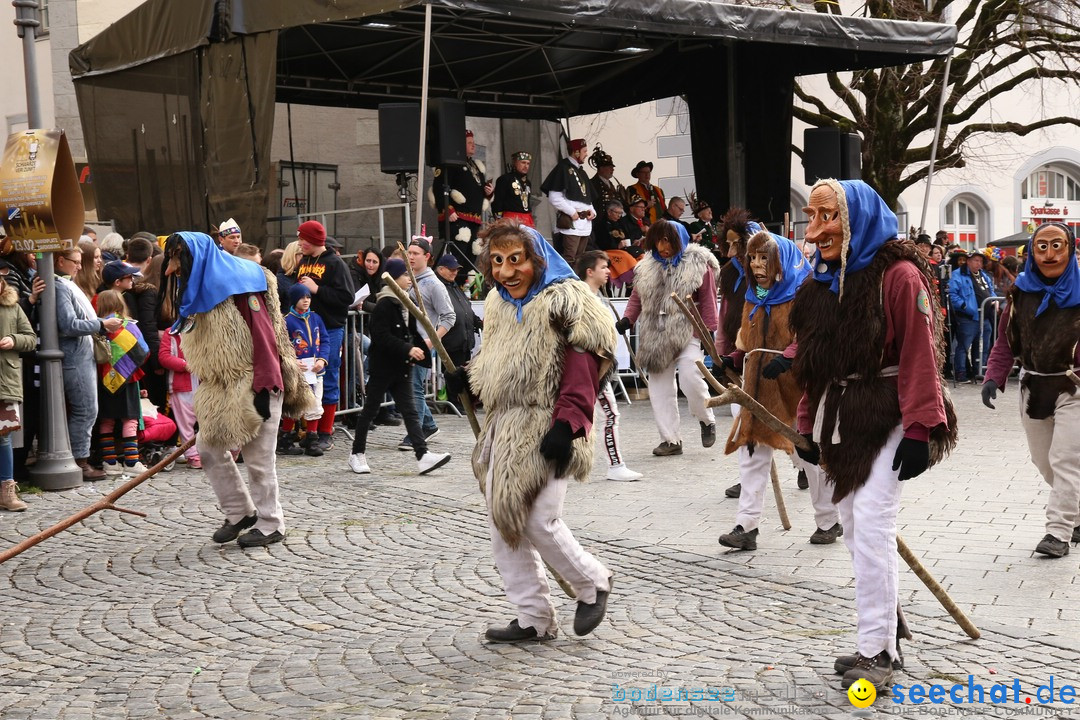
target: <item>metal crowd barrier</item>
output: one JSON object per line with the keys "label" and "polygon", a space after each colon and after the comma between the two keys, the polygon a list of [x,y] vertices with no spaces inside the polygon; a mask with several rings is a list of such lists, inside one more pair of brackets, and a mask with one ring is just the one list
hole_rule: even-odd
{"label": "metal crowd barrier", "polygon": [[[991,303],[1004,303],[1008,298],[1001,296],[990,296],[984,300],[980,306],[979,319],[979,328],[977,338],[978,343],[977,362],[977,371],[976,375],[980,376],[984,375],[985,369],[983,359],[984,351],[984,337],[985,333],[984,329],[985,321],[988,317],[987,307]],[[991,310],[993,320],[991,323],[991,334],[989,347],[992,348],[997,339],[998,331],[998,314],[1001,306]]]}

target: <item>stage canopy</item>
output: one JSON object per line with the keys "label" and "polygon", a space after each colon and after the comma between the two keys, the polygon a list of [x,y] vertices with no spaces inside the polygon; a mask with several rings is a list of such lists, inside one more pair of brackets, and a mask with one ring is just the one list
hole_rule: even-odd
{"label": "stage canopy", "polygon": [[[957,37],[952,25],[874,20],[808,12],[772,10],[698,0],[261,0],[150,0],[71,53],[70,59],[101,216],[115,218],[123,231],[205,226],[211,219],[233,215],[244,227],[264,227],[270,181],[268,162],[275,102],[363,108],[420,98],[425,4],[433,7],[429,96],[465,99],[468,115],[558,120],[682,94],[688,101],[698,193],[725,207],[736,175],[748,207],[767,220],[783,214],[789,198],[792,84],[797,75],[912,63],[949,53]],[[728,168],[740,158],[751,158],[734,174]]]}

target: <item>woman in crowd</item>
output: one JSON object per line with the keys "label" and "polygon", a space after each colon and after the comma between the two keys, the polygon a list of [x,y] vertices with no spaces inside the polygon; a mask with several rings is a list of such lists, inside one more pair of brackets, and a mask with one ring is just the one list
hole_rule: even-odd
{"label": "woman in crowd", "polygon": [[92,299],[102,284],[102,271],[104,264],[102,257],[102,251],[92,241],[80,240],[78,248],[82,256],[82,264],[79,270],[72,279],[79,287],[87,297]]}
{"label": "woman in crowd", "polygon": [[20,404],[23,398],[22,360],[19,354],[32,351],[36,346],[37,338],[25,314],[20,306],[18,292],[0,277],[0,440],[0,509],[17,512],[25,511],[27,505],[17,497],[13,472],[13,458],[10,434],[21,426]]}

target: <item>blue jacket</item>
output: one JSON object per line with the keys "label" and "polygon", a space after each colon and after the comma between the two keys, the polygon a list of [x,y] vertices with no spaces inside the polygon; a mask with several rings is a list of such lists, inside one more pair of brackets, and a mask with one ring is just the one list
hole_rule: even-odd
{"label": "blue jacket", "polygon": [[[978,320],[979,308],[970,271],[965,266],[952,273],[949,282],[949,293],[950,303],[957,317],[973,320]],[[991,276],[986,271],[982,270],[980,272],[992,295],[994,286]]]}
{"label": "blue jacket", "polygon": [[300,316],[291,309],[285,318],[289,339],[295,350],[297,358],[301,359],[314,357],[323,359],[327,364],[329,360],[329,345],[327,341],[328,332],[324,323],[318,314],[312,311],[306,312],[306,317]]}

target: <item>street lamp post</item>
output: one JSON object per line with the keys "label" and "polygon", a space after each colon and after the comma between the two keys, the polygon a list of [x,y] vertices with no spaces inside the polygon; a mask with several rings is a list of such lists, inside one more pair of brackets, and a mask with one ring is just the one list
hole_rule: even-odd
{"label": "street lamp post", "polygon": [[[38,459],[30,473],[36,485],[47,490],[60,490],[73,488],[82,484],[82,472],[72,456],[67,427],[62,372],[63,353],[59,347],[56,313],[55,283],[52,253],[38,253],[37,270],[47,286],[40,299],[39,324],[41,335],[41,345],[38,355],[42,383],[41,402],[42,415],[40,431],[38,435]],[[29,129],[39,128],[42,122],[37,77],[35,40],[39,23],[37,13],[39,8],[37,0],[13,0],[12,4],[16,10],[15,24],[22,39],[27,106],[27,120]]]}

